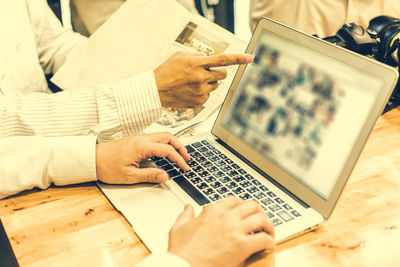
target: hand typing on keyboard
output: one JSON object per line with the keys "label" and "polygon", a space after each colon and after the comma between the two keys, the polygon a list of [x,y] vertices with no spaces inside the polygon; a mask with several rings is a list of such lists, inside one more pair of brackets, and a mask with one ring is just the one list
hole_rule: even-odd
{"label": "hand typing on keyboard", "polygon": [[158,134],[140,135],[134,135],[122,139],[96,145],[96,166],[97,178],[102,182],[114,184],[131,184],[144,182],[161,183],[168,181],[168,175],[165,170],[158,168],[139,168],[139,164],[143,160],[154,156],[166,158],[175,163],[181,170],[188,171],[190,168],[186,162],[190,157],[185,147],[170,133],[156,133]]}
{"label": "hand typing on keyboard", "polygon": [[274,236],[274,230],[272,224],[267,218],[261,207],[254,201],[245,201],[233,196],[229,196],[215,204],[206,206],[198,217],[194,219],[194,213],[192,207],[187,205],[182,213],[178,218],[175,224],[170,230],[168,251],[181,257],[188,261],[192,267],[201,266],[237,266],[243,262],[251,255],[256,252],[266,249],[271,249],[275,247]]}

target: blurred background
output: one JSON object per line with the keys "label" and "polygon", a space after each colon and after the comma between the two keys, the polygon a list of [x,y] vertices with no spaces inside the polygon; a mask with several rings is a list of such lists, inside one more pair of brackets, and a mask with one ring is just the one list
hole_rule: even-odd
{"label": "blurred background", "polygon": [[[66,28],[71,28],[79,32],[84,35],[89,36],[122,4],[125,0],[47,0],[51,8]],[[177,0],[193,13],[196,12],[232,32],[242,39],[248,41],[251,36],[251,32],[249,22],[249,4],[250,0]]]}

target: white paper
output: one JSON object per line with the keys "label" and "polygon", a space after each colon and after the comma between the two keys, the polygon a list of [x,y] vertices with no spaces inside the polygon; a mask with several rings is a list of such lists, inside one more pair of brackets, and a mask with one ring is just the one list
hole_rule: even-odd
{"label": "white paper", "polygon": [[[54,76],[51,80],[61,88],[66,89],[92,87],[98,84],[118,81],[138,73],[154,69],[171,55],[178,51],[186,51],[201,52],[208,55],[224,53],[244,53],[247,43],[226,30],[202,17],[190,13],[175,1],[159,0],[129,0],[79,48],[75,52]],[[219,108],[225,97],[238,66],[229,66],[228,71],[228,76],[210,96],[209,100],[201,107],[195,109],[179,110],[164,109],[162,118],[156,123],[147,128],[145,132],[167,131],[176,134],[190,126],[204,120]]]}

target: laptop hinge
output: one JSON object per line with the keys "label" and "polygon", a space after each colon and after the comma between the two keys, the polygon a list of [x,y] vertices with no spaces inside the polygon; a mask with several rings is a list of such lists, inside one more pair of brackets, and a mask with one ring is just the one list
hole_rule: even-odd
{"label": "laptop hinge", "polygon": [[218,138],[217,137],[216,141],[223,146],[232,153],[243,161],[248,165],[255,170],[261,175],[267,179],[272,183],[291,197],[295,200],[301,205],[305,208],[309,208],[309,206],[295,195],[288,190],[267,174],[260,169],[245,158],[220,139]]}

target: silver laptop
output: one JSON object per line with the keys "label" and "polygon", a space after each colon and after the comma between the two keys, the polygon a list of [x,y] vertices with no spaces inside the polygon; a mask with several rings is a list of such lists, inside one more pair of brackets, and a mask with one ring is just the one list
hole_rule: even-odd
{"label": "silver laptop", "polygon": [[240,66],[213,127],[211,133],[194,136],[184,141],[191,156],[189,172],[182,172],[167,159],[153,158],[154,164],[167,171],[171,178],[166,185],[152,185],[116,186],[100,184],[99,186],[117,209],[125,216],[139,236],[152,252],[167,250],[168,232],[186,203],[192,204],[198,214],[204,206],[218,201],[231,194],[246,200],[253,199],[259,203],[275,226],[276,241],[280,242],[316,228],[325,219],[329,217],[346,183],[366,140],[383,109],[396,83],[398,75],[395,69],[267,19],[261,19],[245,52],[255,55],[253,64]]}

